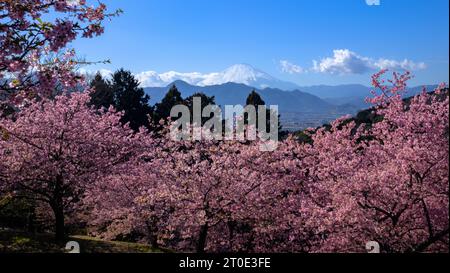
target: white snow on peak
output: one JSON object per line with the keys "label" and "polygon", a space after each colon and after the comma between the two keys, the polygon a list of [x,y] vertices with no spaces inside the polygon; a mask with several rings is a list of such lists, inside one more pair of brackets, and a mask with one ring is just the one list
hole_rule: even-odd
{"label": "white snow on peak", "polygon": [[249,84],[257,81],[261,79],[274,81],[278,81],[275,78],[264,72],[254,68],[252,66],[244,64],[238,64],[230,67],[223,72],[223,80],[230,82],[236,82],[240,83]]}

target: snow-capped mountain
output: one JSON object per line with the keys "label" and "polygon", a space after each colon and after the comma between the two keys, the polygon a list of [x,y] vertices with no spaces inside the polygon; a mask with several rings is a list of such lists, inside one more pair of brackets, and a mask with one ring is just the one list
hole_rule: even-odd
{"label": "snow-capped mountain", "polygon": [[143,87],[163,87],[175,81],[181,80],[195,86],[205,86],[220,85],[229,82],[243,84],[257,88],[278,88],[284,90],[293,90],[299,87],[296,84],[288,82],[282,81],[270,75],[247,64],[236,64],[220,72],[205,73],[194,72],[188,73],[184,73],[173,71],[163,73],[159,73],[152,71],[143,72],[136,75],[137,78]]}

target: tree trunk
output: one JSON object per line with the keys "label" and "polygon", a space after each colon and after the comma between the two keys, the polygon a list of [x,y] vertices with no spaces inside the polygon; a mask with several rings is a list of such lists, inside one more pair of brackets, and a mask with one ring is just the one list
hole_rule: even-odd
{"label": "tree trunk", "polygon": [[158,232],[157,223],[156,219],[153,218],[149,221],[147,221],[147,230],[149,243],[152,248],[159,248],[157,232]]}
{"label": "tree trunk", "polygon": [[64,240],[65,238],[65,227],[64,214],[63,191],[62,187],[63,185],[63,179],[61,175],[58,175],[56,179],[55,187],[54,189],[53,198],[51,206],[53,210],[55,218],[55,239],[60,242]]}
{"label": "tree trunk", "polygon": [[155,249],[159,248],[158,240],[157,239],[157,235],[153,234],[152,233],[149,237],[149,241],[150,245],[153,249]]}
{"label": "tree trunk", "polygon": [[35,211],[35,207],[36,206],[32,205],[29,210],[27,220],[27,228],[28,232],[34,234],[36,231],[35,221],[36,217]]}
{"label": "tree trunk", "polygon": [[200,229],[198,242],[196,248],[196,252],[199,253],[204,253],[205,251],[206,242],[208,229],[208,225],[207,223],[203,225],[202,225]]}
{"label": "tree trunk", "polygon": [[430,246],[439,240],[443,237],[449,234],[449,228],[446,228],[446,229],[438,233],[427,240],[428,241],[423,242],[412,249],[412,252],[422,252],[424,251]]}
{"label": "tree trunk", "polygon": [[232,221],[228,221],[227,224],[229,232],[229,251],[232,252],[233,252],[233,247],[234,231],[236,226],[236,222]]}
{"label": "tree trunk", "polygon": [[53,208],[55,219],[55,239],[58,241],[63,241],[65,238],[65,229],[64,214],[62,206],[56,206]]}

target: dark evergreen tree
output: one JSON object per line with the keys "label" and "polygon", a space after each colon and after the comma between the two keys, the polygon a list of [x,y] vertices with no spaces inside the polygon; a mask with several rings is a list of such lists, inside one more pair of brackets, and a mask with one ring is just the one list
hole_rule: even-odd
{"label": "dark evergreen tree", "polygon": [[139,87],[139,83],[130,72],[123,69],[120,69],[114,73],[111,81],[104,79],[100,73],[97,73],[90,85],[93,89],[91,96],[91,104],[99,108],[103,107],[108,108],[112,106],[119,111],[124,111],[123,123],[130,123],[131,128],[136,131],[142,126],[150,128],[148,117],[152,115],[152,109],[148,103],[150,98],[145,93],[142,88]]}
{"label": "dark evergreen tree", "polygon": [[[266,106],[265,102],[258,93],[254,90],[253,90],[249,95],[246,100],[246,106],[251,105],[255,107],[256,111],[256,126],[259,130],[258,125],[258,118],[259,106]],[[266,131],[268,132],[270,128],[270,121],[271,115],[275,115],[275,113],[266,107],[265,107],[266,111]],[[278,121],[278,132],[280,133],[282,129],[280,122],[280,115],[277,115]],[[248,124],[249,120],[249,118],[247,114],[245,114],[244,119],[247,124]]]}
{"label": "dark evergreen tree", "polygon": [[169,116],[170,118],[170,112],[173,106],[177,105],[184,104],[184,101],[180,93],[175,85],[172,85],[168,92],[162,100],[161,102],[156,104],[155,107],[154,117],[157,122],[161,120],[161,119],[166,120]]}
{"label": "dark evergreen tree", "polygon": [[258,106],[261,105],[265,105],[265,103],[264,101],[258,93],[254,90],[249,94],[249,95],[246,100],[246,105],[251,105],[255,106],[256,109],[258,109]]}
{"label": "dark evergreen tree", "polygon": [[143,89],[139,87],[140,83],[131,72],[123,69],[120,69],[113,74],[111,85],[114,93],[114,102],[115,108],[119,111],[124,111],[124,115],[122,119],[123,124],[129,122],[132,129],[137,130],[143,126],[150,128],[149,117],[152,113],[152,109],[149,104],[150,97],[146,95]]}
{"label": "dark evergreen tree", "polygon": [[[191,115],[191,122],[193,122],[193,112],[194,114],[193,107],[194,97],[197,97],[201,99],[201,110],[202,112],[204,108],[209,105],[215,105],[215,98],[214,96],[210,97],[206,95],[203,93],[196,93],[186,98],[183,103],[185,105],[190,109]],[[209,117],[202,117],[202,125],[212,117],[212,115]]]}
{"label": "dark evergreen tree", "polygon": [[90,95],[91,97],[91,104],[96,106],[98,108],[108,108],[112,105],[115,106],[114,97],[114,93],[111,84],[108,80],[104,79],[100,73],[97,73],[92,81],[91,80],[90,86],[93,90]]}

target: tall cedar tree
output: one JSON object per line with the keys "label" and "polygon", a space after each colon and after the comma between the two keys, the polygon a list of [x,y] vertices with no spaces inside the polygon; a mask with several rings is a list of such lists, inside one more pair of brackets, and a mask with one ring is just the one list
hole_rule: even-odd
{"label": "tall cedar tree", "polygon": [[173,85],[172,85],[170,89],[161,102],[156,104],[155,107],[155,119],[156,121],[165,120],[169,117],[170,117],[170,112],[173,106],[177,105],[184,104],[184,101],[182,97],[175,84]]}
{"label": "tall cedar tree", "polygon": [[136,131],[143,126],[150,128],[149,116],[152,116],[152,109],[149,104],[150,97],[146,95],[143,89],[139,87],[140,83],[129,70],[120,69],[113,74],[111,82],[103,79],[98,73],[95,78],[91,83],[91,87],[95,87],[95,91],[91,95],[91,102],[99,108],[102,107],[109,107],[111,104],[117,111],[124,111],[124,114],[121,120],[122,123],[129,123],[131,128]]}
{"label": "tall cedar tree", "polygon": [[108,80],[104,79],[100,73],[97,73],[92,81],[91,80],[90,86],[93,90],[90,95],[91,95],[91,100],[89,104],[94,105],[98,108],[108,108],[112,105],[115,106],[114,95],[113,88],[112,90],[111,84]]}
{"label": "tall cedar tree", "polygon": [[[256,128],[258,128],[258,110],[259,112],[258,106],[262,105],[265,106],[266,104],[265,102],[258,93],[254,90],[249,94],[249,95],[246,100],[246,106],[251,105],[255,106],[256,112]],[[274,114],[271,110],[266,108],[266,131],[268,131],[270,127],[270,118],[272,114]],[[279,120],[280,116],[279,115],[277,116],[278,120],[278,132],[281,132],[282,128]],[[249,122],[247,113],[244,117],[246,123],[248,123]]]}
{"label": "tall cedar tree", "polygon": [[[204,108],[209,105],[216,105],[214,96],[210,97],[206,95],[203,93],[196,93],[184,99],[184,104],[190,109],[191,113],[191,122],[193,122],[193,115],[194,111],[193,110],[193,106],[194,98],[197,97],[201,99],[201,110],[203,111]],[[212,117],[212,115],[209,117],[202,117],[202,125]]]}

